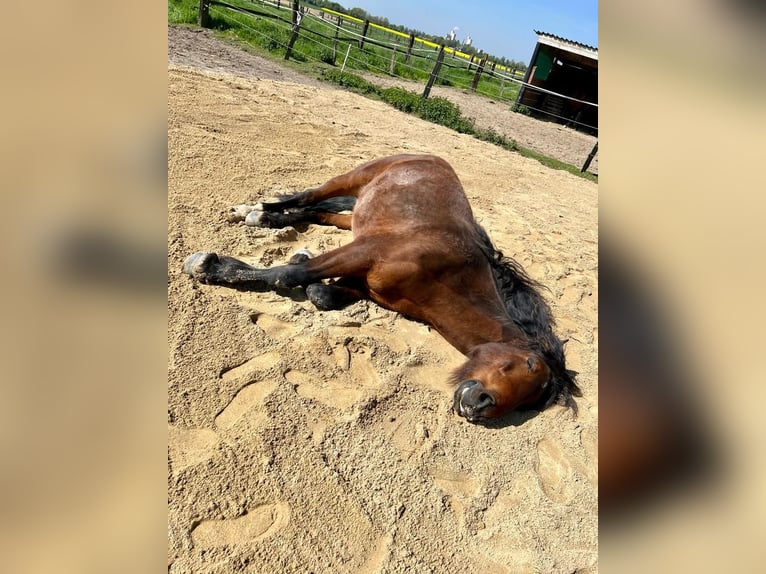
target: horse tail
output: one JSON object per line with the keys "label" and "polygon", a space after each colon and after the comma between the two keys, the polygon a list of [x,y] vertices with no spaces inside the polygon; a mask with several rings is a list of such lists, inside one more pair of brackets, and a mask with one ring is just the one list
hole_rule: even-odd
{"label": "horse tail", "polygon": [[529,277],[520,264],[511,258],[504,256],[502,252],[495,248],[485,230],[477,224],[477,229],[480,239],[480,246],[491,267],[496,286],[504,302],[508,315],[529,339],[529,347],[542,355],[551,370],[552,378],[542,404],[544,409],[557,401],[577,411],[573,396],[582,396],[581,391],[575,381],[575,373],[566,369],[564,350],[564,343],[554,333],[555,323],[552,312],[541,291],[547,287]]}
{"label": "horse tail", "polygon": [[[353,211],[357,198],[353,196],[338,196],[320,201],[314,204],[305,207],[297,208],[303,211],[339,213],[346,211]],[[277,197],[281,202],[301,194],[282,194]]]}
{"label": "horse tail", "polygon": [[309,207],[308,209],[319,211],[335,213],[340,213],[346,211],[353,211],[357,200],[357,198],[353,196],[340,196],[321,201],[314,205]]}

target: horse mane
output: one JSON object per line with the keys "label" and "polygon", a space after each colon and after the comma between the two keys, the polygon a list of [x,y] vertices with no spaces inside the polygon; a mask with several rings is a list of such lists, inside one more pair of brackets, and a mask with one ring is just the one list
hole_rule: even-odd
{"label": "horse mane", "polygon": [[479,224],[474,223],[480,240],[479,247],[489,262],[497,288],[504,302],[508,315],[527,337],[525,347],[542,355],[551,371],[551,378],[539,405],[543,410],[556,402],[570,408],[577,414],[577,407],[573,397],[581,397],[582,393],[575,381],[576,372],[565,369],[564,343],[554,333],[555,322],[550,307],[540,292],[547,287],[529,277],[520,264],[511,258],[505,256],[493,244],[487,233]]}

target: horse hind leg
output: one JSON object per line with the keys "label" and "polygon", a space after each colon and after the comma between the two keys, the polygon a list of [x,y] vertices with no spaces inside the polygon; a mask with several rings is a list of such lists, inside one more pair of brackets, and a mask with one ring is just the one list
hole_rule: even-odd
{"label": "horse hind leg", "polygon": [[321,202],[315,206],[294,209],[286,212],[266,211],[254,210],[248,213],[244,220],[246,225],[255,227],[272,228],[282,228],[288,226],[297,226],[303,224],[315,224],[336,227],[342,229],[350,230],[352,222],[352,212],[355,201],[355,197],[335,198]]}
{"label": "horse hind leg", "polygon": [[276,202],[262,203],[259,208],[265,212],[278,212],[290,209],[308,207],[332,198],[346,196],[357,197],[361,189],[386,170],[393,164],[407,156],[393,156],[370,161],[344,174],[334,177],[319,187],[313,188],[300,192]]}
{"label": "horse hind leg", "polygon": [[[365,186],[396,163],[408,159],[407,155],[398,155],[374,160],[366,163],[346,173],[331,179],[319,187],[313,188],[282,198],[278,201],[255,204],[244,204],[231,207],[227,216],[230,222],[245,221],[246,225],[277,228],[304,222],[335,226],[344,229],[351,229],[351,217],[344,217],[342,211],[352,210],[355,199]],[[311,211],[302,217],[291,215],[299,210],[314,207]],[[349,206],[339,209],[337,205],[343,205],[343,201],[351,199]],[[290,217],[279,217],[279,215],[290,215]],[[273,217],[265,214],[278,214]]]}

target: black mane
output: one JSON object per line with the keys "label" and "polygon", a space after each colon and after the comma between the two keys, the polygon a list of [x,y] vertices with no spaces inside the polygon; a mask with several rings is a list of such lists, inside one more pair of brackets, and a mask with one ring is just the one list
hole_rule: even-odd
{"label": "black mane", "polygon": [[554,333],[555,322],[550,308],[540,292],[546,287],[528,276],[519,263],[508,257],[494,247],[487,233],[479,224],[475,225],[480,238],[479,246],[490,264],[498,290],[505,303],[506,310],[509,316],[528,338],[527,348],[541,354],[551,371],[551,379],[539,406],[543,409],[556,402],[577,410],[573,397],[583,396],[575,381],[575,373],[566,369],[564,351],[564,343]]}

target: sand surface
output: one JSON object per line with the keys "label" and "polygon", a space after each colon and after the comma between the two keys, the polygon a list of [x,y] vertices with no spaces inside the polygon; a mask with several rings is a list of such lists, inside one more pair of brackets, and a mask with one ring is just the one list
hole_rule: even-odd
{"label": "sand surface", "polygon": [[[168,563],[170,572],[401,573],[592,573],[597,571],[597,184],[401,113],[387,105],[310,81],[301,83],[273,63],[221,44],[216,54],[195,51],[194,33],[185,31],[180,56],[178,35],[171,27],[168,104],[169,179],[168,262]],[[578,418],[558,405],[544,412],[515,415],[490,428],[470,424],[451,412],[452,390],[444,381],[464,358],[428,328],[364,301],[341,311],[319,312],[310,303],[269,293],[252,293],[196,284],[179,272],[184,257],[201,249],[236,256],[261,267],[285,262],[300,247],[320,253],[351,241],[351,233],[330,228],[263,230],[225,222],[227,206],[314,186],[365,161],[394,153],[434,153],[448,160],[461,178],[477,218],[500,248],[523,264],[532,277],[546,284],[562,338],[568,338],[567,359],[583,390]]]}

